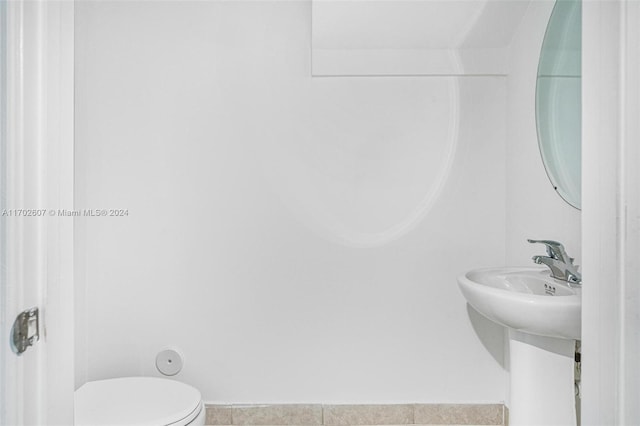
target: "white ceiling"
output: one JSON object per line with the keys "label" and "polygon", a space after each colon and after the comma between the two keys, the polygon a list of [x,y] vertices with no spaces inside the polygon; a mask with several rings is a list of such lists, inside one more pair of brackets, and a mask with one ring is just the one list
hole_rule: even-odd
{"label": "white ceiling", "polygon": [[[439,60],[428,60],[424,58],[433,56],[429,52],[442,56],[442,51],[465,51],[492,52],[487,58],[497,55],[497,51],[507,49],[526,11],[531,0],[312,0],[312,44],[314,51],[322,51],[315,59],[323,61],[334,53],[340,52],[340,58],[349,57],[349,50],[361,57],[375,57],[375,52],[404,51],[407,57],[406,51],[413,51],[422,58],[421,63],[439,63]],[[476,63],[483,53],[472,55]],[[435,68],[433,73],[441,73],[444,68]],[[373,63],[383,63],[379,56]],[[313,71],[322,68],[322,64],[318,64]],[[422,73],[429,74],[429,69],[424,69]]]}

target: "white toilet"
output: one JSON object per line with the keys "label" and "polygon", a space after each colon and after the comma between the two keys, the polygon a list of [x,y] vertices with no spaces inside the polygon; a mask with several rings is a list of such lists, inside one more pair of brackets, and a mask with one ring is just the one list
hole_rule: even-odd
{"label": "white toilet", "polygon": [[200,392],[191,386],[173,380],[149,377],[126,377],[121,378],[102,380],[89,382],[80,387],[75,393],[75,426],[96,426],[100,425],[119,426],[187,426],[205,425],[205,411]]}

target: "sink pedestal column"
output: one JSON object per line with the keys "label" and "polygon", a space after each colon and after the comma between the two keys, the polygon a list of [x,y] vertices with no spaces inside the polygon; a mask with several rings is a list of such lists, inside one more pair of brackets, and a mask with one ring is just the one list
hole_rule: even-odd
{"label": "sink pedestal column", "polygon": [[576,425],[576,417],[574,375],[574,363],[575,341],[533,335],[509,329],[510,396],[509,411],[509,425],[514,426],[536,426],[559,425],[565,426]]}

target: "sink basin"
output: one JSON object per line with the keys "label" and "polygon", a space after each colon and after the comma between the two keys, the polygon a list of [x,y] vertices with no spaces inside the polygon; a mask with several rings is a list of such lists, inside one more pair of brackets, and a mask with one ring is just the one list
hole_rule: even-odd
{"label": "sink basin", "polygon": [[581,288],[569,287],[568,283],[552,278],[547,268],[529,267],[517,268],[490,268],[473,270],[459,277],[458,284],[468,303],[480,313],[489,319],[508,328],[535,335],[566,339],[579,340],[581,335]]}
{"label": "sink basin", "polygon": [[458,284],[467,302],[481,314],[491,320],[508,328],[509,358],[509,417],[511,426],[550,425],[577,425],[574,375],[575,365],[575,340],[579,340],[581,335],[581,289],[551,277],[547,267],[531,267],[509,268],[505,267],[473,270],[457,278]]}

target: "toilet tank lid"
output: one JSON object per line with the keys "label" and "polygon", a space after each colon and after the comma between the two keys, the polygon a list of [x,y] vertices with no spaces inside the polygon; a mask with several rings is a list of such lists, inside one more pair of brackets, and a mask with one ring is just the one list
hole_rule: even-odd
{"label": "toilet tank lid", "polygon": [[175,425],[186,424],[198,415],[201,408],[201,395],[199,391],[191,386],[173,380],[149,377],[126,377],[88,382],[79,388],[75,393],[75,424],[96,426],[101,425]]}

